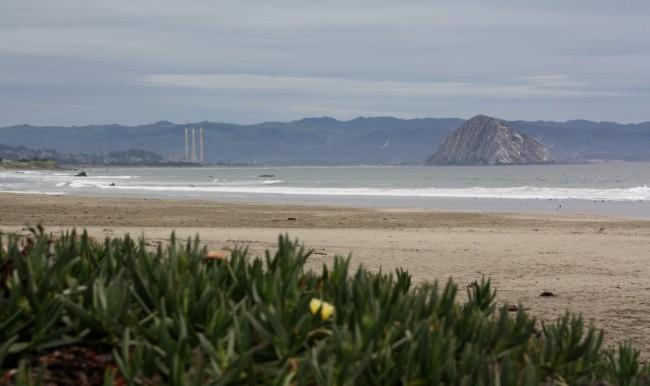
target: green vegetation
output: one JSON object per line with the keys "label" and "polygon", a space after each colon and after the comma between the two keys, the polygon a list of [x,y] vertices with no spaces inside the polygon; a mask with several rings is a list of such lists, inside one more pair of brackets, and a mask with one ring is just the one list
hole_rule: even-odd
{"label": "green vegetation", "polygon": [[162,156],[154,153],[139,149],[133,149],[118,151],[109,151],[108,154],[62,153],[52,149],[31,149],[24,146],[12,146],[0,144],[0,168],[4,162],[9,168],[36,169],[52,169],[56,168],[57,164],[70,165],[121,165],[125,166],[136,165],[168,165],[169,163],[164,160]]}
{"label": "green vegetation", "polygon": [[303,270],[309,253],[286,237],[280,237],[277,253],[254,259],[247,257],[246,250],[236,249],[227,258],[200,248],[198,239],[180,242],[172,236],[170,246],[153,248],[127,237],[98,243],[73,231],[55,239],[36,228],[28,239],[5,235],[0,255],[0,382],[23,384],[53,383],[57,376],[68,379],[58,384],[201,385],[424,385],[447,384],[482,385],[607,385],[640,385],[650,383],[650,369],[639,364],[638,352],[625,343],[612,350],[601,349],[602,333],[584,323],[580,317],[568,315],[552,324],[538,324],[521,307],[514,313],[494,304],[495,292],[487,280],[468,286],[468,300],[462,304],[456,301],[456,284],[413,286],[408,272],[372,273],[362,269],[351,272],[348,259],[336,258],[319,273]]}

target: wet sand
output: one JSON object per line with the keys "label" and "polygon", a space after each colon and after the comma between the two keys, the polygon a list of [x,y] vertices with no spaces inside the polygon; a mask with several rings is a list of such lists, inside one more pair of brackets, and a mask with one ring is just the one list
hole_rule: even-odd
{"label": "wet sand", "polygon": [[[405,209],[377,209],[316,206],[222,203],[207,201],[101,198],[8,194],[0,194],[0,231],[19,232],[25,224],[43,223],[49,231],[60,231],[74,226],[87,228],[96,237],[145,234],[149,242],[166,241],[174,228],[181,238],[198,234],[210,248],[228,250],[237,246],[247,246],[254,255],[274,247],[278,234],[287,233],[315,251],[309,266],[316,269],[337,254],[346,256],[351,253],[353,262],[374,270],[391,271],[399,267],[409,270],[416,282],[455,279],[461,288],[483,276],[491,278],[498,291],[498,302],[521,303],[541,320],[550,320],[562,315],[567,309],[582,314],[607,332],[606,343],[629,339],[650,359],[650,221],[620,219],[587,215],[504,214]],[[539,297],[542,291],[554,292],[555,297]]]}

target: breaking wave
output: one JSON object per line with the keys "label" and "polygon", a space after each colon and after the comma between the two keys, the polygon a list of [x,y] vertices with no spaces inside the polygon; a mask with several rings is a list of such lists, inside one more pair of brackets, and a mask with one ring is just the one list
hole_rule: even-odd
{"label": "breaking wave", "polygon": [[[94,186],[99,188],[138,191],[173,192],[218,193],[300,195],[319,196],[365,196],[390,197],[470,198],[519,199],[548,199],[563,200],[568,199],[589,200],[624,201],[650,201],[650,187],[645,185],[631,188],[612,188],[604,189],[540,187],[527,186],[496,188],[479,187],[465,188],[418,188],[408,189],[388,188],[384,189],[376,188],[326,188],[304,187],[250,186],[205,186],[125,185],[109,186],[105,184],[86,183],[72,183],[69,187],[83,187]],[[272,185],[283,181],[274,181],[264,185]]]}

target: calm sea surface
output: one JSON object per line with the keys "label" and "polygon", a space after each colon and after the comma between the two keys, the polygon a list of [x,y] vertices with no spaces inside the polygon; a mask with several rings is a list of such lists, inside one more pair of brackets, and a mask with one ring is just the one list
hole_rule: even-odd
{"label": "calm sea surface", "polygon": [[191,168],[95,168],[85,169],[89,177],[73,177],[79,171],[22,171],[0,170],[0,191],[49,194],[142,197],[185,199],[209,199],[231,201],[348,205],[357,206],[431,208],[457,210],[563,212],[580,212],[650,218],[650,163],[604,163],[582,165],[476,167],[428,167],[406,166],[333,167]]}

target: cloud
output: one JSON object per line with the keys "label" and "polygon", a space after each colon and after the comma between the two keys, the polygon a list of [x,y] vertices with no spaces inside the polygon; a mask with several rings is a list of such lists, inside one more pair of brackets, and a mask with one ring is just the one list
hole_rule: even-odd
{"label": "cloud", "polygon": [[468,82],[412,82],[377,80],[379,81],[317,77],[277,76],[250,74],[159,74],[144,76],[138,83],[146,85],[186,88],[211,89],[230,91],[264,92],[271,93],[278,92],[295,94],[370,97],[374,95],[401,97],[484,97],[507,98],[523,97],[536,98],[578,97],[589,98],[621,95],[621,92],[588,89],[586,83],[571,81],[568,76],[561,74],[546,74],[523,77],[520,82],[501,84],[492,84]]}
{"label": "cloud", "polygon": [[[104,121],[137,122],[168,120],[288,120],[319,112],[348,116],[356,112],[376,115],[441,116],[470,116],[476,111],[493,111],[495,115],[528,119],[568,119],[578,117],[596,119],[637,121],[649,119],[650,87],[649,2],[634,0],[547,0],[446,1],[412,0],[401,2],[390,0],[39,0],[2,0],[0,19],[0,125],[22,122],[69,124]],[[82,106],[77,109],[65,109],[60,106]],[[31,104],[41,104],[36,114]]]}
{"label": "cloud", "polygon": [[364,116],[388,116],[405,119],[416,117],[400,111],[379,110],[356,108],[335,107],[326,105],[315,106],[299,105],[287,106],[285,110],[308,116],[333,116],[344,119],[349,119]]}
{"label": "cloud", "polygon": [[559,88],[576,87],[580,87],[588,85],[586,82],[578,82],[573,80],[565,74],[538,74],[522,77],[520,78],[534,85],[545,88]]}

